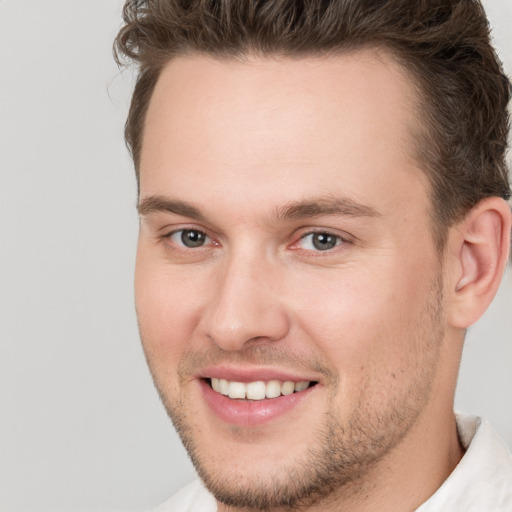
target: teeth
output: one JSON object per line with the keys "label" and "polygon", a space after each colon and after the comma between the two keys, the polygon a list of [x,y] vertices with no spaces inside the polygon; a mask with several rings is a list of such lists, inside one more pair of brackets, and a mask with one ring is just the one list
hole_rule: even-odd
{"label": "teeth", "polygon": [[236,382],[229,382],[228,391],[228,396],[233,399],[245,399],[246,397],[246,385],[242,383]]}
{"label": "teeth", "polygon": [[[281,393],[286,396],[292,394],[295,390],[295,385],[293,382],[289,381],[285,381],[282,385],[281,389]],[[309,382],[306,384],[309,385]]]}
{"label": "teeth", "polygon": [[220,379],[214,378],[212,378],[211,381],[211,385],[215,392],[220,392]]}
{"label": "teeth", "polygon": [[279,381],[273,380],[274,381],[269,381],[266,386],[266,393],[265,391],[266,398],[275,398],[281,395],[281,384]]}
{"label": "teeth", "polygon": [[266,387],[265,382],[261,381],[256,381],[258,382],[253,382],[246,384],[246,395],[247,399],[256,400],[261,400],[265,398],[266,394]]}
{"label": "teeth", "polygon": [[309,382],[305,381],[303,381],[295,383],[295,391],[298,392],[302,391],[308,388],[309,386]]}
{"label": "teeth", "polygon": [[219,392],[223,394],[224,395],[228,395],[229,393],[229,383],[227,380],[223,379],[219,379]]}
{"label": "teeth", "polygon": [[311,383],[310,381],[302,381],[298,382],[273,380],[268,382],[260,381],[256,381],[247,383],[243,383],[234,381],[228,381],[224,379],[212,378],[211,383],[213,390],[232,399],[240,399],[259,400],[275,398],[282,395],[286,396],[296,392],[303,391],[309,387]]}

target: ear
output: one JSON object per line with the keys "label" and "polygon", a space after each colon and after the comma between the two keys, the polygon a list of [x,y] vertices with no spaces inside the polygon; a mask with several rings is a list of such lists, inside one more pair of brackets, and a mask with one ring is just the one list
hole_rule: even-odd
{"label": "ear", "polygon": [[448,322],[451,326],[462,329],[466,329],[481,317],[493,299],[498,289],[509,256],[512,215],[506,200],[496,197],[484,199],[474,207],[460,223],[450,229],[448,256],[449,260],[447,281],[449,298]]}

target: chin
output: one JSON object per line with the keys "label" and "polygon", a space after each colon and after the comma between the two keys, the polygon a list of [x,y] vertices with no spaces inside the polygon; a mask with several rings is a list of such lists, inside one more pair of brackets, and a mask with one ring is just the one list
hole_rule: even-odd
{"label": "chin", "polygon": [[290,434],[274,426],[269,428],[270,438],[266,443],[264,434],[237,427],[231,427],[222,432],[217,432],[205,421],[193,421],[180,404],[167,410],[198,473],[205,485],[218,501],[229,506],[257,510],[264,510],[283,507],[309,507],[338,493],[350,494],[361,486],[363,478],[367,477],[389,451],[401,441],[416,420],[417,415],[412,410],[408,417],[401,416],[402,424],[396,424],[396,414],[391,410],[384,416],[371,418],[361,410],[344,425],[340,420],[340,414],[331,412],[321,415],[323,421],[316,425],[302,425],[300,429],[296,421]]}

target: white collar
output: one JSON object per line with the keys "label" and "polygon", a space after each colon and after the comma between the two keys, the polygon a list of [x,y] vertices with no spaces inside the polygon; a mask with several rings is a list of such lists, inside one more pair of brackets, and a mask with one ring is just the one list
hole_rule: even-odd
{"label": "white collar", "polygon": [[493,429],[489,422],[472,415],[457,413],[456,417],[459,436],[466,452],[457,466],[448,478],[429,500],[419,507],[416,512],[512,512],[512,455],[503,441]]}

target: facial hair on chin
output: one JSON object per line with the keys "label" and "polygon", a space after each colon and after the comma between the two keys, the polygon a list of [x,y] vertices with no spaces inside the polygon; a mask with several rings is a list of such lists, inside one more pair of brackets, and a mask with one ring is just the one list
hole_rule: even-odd
{"label": "facial hair on chin", "polygon": [[[362,484],[365,479],[364,492],[368,492],[367,477],[378,462],[405,437],[428,402],[433,381],[436,373],[439,348],[444,334],[441,321],[442,311],[442,282],[439,277],[432,285],[432,291],[422,314],[410,331],[418,334],[413,346],[422,353],[411,356],[417,363],[416,376],[399,396],[393,398],[382,411],[370,410],[364,404],[369,402],[365,389],[361,388],[356,407],[349,418],[343,419],[335,404],[337,373],[319,361],[313,366],[327,376],[331,390],[327,418],[311,437],[314,441],[302,456],[279,468],[265,479],[263,475],[249,476],[229,473],[229,468],[220,468],[208,458],[208,447],[199,445],[197,434],[201,427],[194,422],[183,396],[171,403],[153,371],[154,381],[163,403],[201,479],[218,501],[232,507],[248,510],[268,510],[274,508],[296,509],[312,506],[337,493],[351,494],[362,492]],[[188,354],[180,364],[179,373],[182,384],[193,368],[206,362],[211,363],[222,357],[260,363],[281,361],[311,368],[311,363],[300,361],[292,355],[273,352],[268,348],[261,346],[248,351],[228,355],[215,351],[208,354]],[[150,369],[153,365],[148,357]]]}

